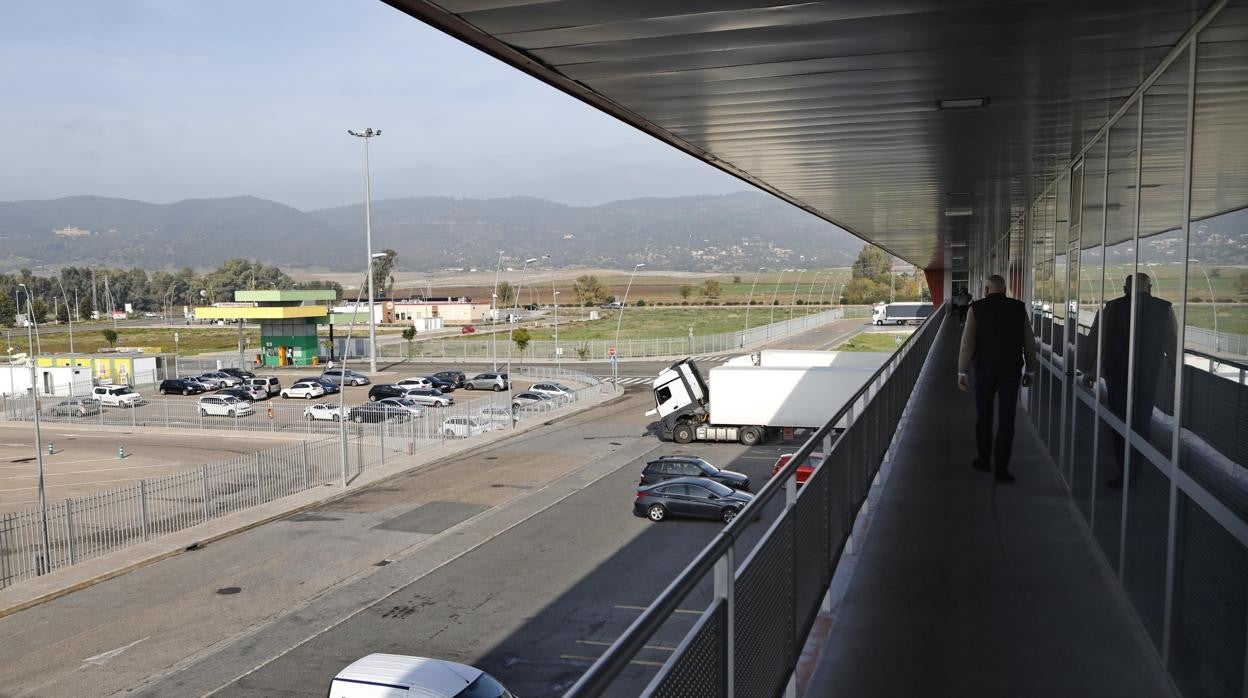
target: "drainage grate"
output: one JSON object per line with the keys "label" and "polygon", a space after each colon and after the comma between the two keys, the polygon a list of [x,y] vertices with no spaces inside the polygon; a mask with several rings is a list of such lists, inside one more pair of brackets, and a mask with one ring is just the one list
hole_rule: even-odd
{"label": "drainage grate", "polygon": [[230,595],[237,594],[241,592],[241,587],[224,587],[216,590],[216,593],[222,595]]}

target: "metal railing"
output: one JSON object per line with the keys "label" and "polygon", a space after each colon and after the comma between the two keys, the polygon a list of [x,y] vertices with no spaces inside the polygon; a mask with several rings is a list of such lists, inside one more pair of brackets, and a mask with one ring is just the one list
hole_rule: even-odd
{"label": "metal railing", "polygon": [[[911,394],[948,306],[941,306],[837,412],[801,446],[787,465],[761,488],[751,503],[718,534],[564,695],[578,697],[603,695],[645,647],[672,644],[672,630],[681,634],[676,648],[641,693],[648,696],[732,695],[780,695],[790,685],[803,642],[825,600],[832,577]],[[668,626],[675,612],[693,607],[695,591],[707,593],[712,599],[686,633],[687,615]],[[737,548],[747,529],[764,525],[767,531],[737,565]],[[796,468],[807,463],[818,466],[800,491],[796,488]],[[767,523],[760,518],[767,506],[783,494],[781,512]],[[810,462],[815,451],[822,452],[822,464]],[[837,435],[838,423],[846,427]]]}
{"label": "metal railing", "polygon": [[[506,393],[494,393],[466,404],[443,408],[426,408],[422,416],[374,423],[349,423],[345,428],[337,421],[309,421],[291,426],[325,436],[282,445],[169,475],[142,479],[120,487],[56,501],[42,510],[36,507],[0,515],[0,588],[71,565],[309,489],[335,483],[346,486],[363,471],[447,440],[465,439],[491,431],[508,429],[526,419],[543,419],[553,411],[616,389],[577,372],[550,370],[550,374],[569,381],[584,379],[587,385],[560,399],[510,407]],[[262,430],[275,430],[273,418],[251,423],[245,418],[196,416],[189,423],[207,427],[240,429],[259,423]],[[101,411],[98,417],[105,425],[104,416],[121,415],[125,425],[152,425],[153,419],[138,417],[140,408]],[[167,404],[153,423],[175,426],[168,408],[171,401],[160,401]],[[48,528],[48,548],[44,550],[42,529]],[[476,418],[477,424],[468,427],[463,418]]]}
{"label": "metal railing", "polygon": [[[641,358],[695,355],[730,351],[789,336],[845,317],[844,310],[839,307],[749,329],[709,335],[642,339],[621,339],[619,343],[607,339],[579,340],[564,339],[559,342],[563,361],[607,361],[610,347],[615,346],[617,358]],[[506,352],[505,331],[497,340],[497,345],[488,337],[480,339],[435,339],[378,345],[378,355],[392,359],[430,358],[451,359],[491,359],[495,351]],[[557,343],[551,340],[535,340],[528,343],[523,356],[530,359],[554,360]],[[766,313],[771,307],[754,309],[758,313]],[[518,358],[513,352],[513,362]]]}

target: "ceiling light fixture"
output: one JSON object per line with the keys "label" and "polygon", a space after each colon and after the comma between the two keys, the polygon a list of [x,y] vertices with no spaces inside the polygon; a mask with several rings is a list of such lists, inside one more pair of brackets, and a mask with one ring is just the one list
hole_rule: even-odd
{"label": "ceiling light fixture", "polygon": [[955,109],[982,108],[987,106],[989,101],[988,98],[981,97],[979,98],[965,98],[941,100],[936,101],[939,109]]}

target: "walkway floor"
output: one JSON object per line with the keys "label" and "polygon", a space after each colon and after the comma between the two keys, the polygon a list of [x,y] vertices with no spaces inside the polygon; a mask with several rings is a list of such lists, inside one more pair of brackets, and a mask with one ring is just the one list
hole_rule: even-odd
{"label": "walkway floor", "polygon": [[908,427],[903,434],[873,522],[805,695],[812,696],[1172,696],[1176,693],[1066,492],[1054,467],[1020,406],[1012,466],[1017,482],[998,486],[990,474],[972,470],[974,406],[970,395],[958,392],[955,381],[958,326],[949,321],[934,344],[928,369],[935,378],[915,394]]}

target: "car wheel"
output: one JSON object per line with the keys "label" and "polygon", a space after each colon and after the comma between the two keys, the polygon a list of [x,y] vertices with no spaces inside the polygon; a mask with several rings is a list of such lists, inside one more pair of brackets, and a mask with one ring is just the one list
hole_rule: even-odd
{"label": "car wheel", "polygon": [[748,426],[741,429],[739,433],[739,441],[742,445],[749,446],[754,446],[760,443],[762,439],[761,431],[758,427]]}
{"label": "car wheel", "polygon": [[205,417],[209,415],[206,409],[200,408],[200,413],[201,417]]}
{"label": "car wheel", "polygon": [[647,512],[647,517],[653,522],[660,522],[666,517],[666,511],[664,507],[658,504],[650,506]]}
{"label": "car wheel", "polygon": [[227,412],[227,416],[233,419],[236,415],[235,411],[232,409]]}
{"label": "car wheel", "polygon": [[374,402],[379,398],[375,397],[377,396],[371,395],[367,398],[371,401]]}
{"label": "car wheel", "polygon": [[167,395],[168,393],[168,391],[166,389],[162,388],[158,392],[162,395]]}
{"label": "car wheel", "polygon": [[309,421],[311,421],[315,419],[314,415],[311,413],[306,413],[305,415],[305,419]]}
{"label": "car wheel", "polygon": [[337,422],[341,421],[341,419],[340,415],[336,414],[335,413],[332,417],[332,421]]}
{"label": "car wheel", "polygon": [[351,417],[351,421],[353,421],[357,423],[361,423],[365,420],[364,419],[362,415],[358,415]]}
{"label": "car wheel", "polygon": [[356,380],[352,380],[350,384],[351,385],[355,387],[357,387],[362,384],[360,382]]}
{"label": "car wheel", "polygon": [[726,524],[731,522],[736,516],[738,512],[735,508],[725,508],[721,513],[720,517],[722,521]]}
{"label": "car wheel", "polygon": [[444,432],[444,436],[448,438],[454,438],[454,432],[450,430],[445,430]]}
{"label": "car wheel", "polygon": [[280,395],[281,398],[284,399],[288,399],[289,397],[289,395],[285,392],[283,391]]}
{"label": "car wheel", "polygon": [[313,398],[313,397],[311,393],[307,393],[306,395],[305,393],[305,399],[310,400]]}
{"label": "car wheel", "polygon": [[189,396],[190,392],[187,388],[182,391],[182,395],[185,396]]}
{"label": "car wheel", "polygon": [[673,430],[672,434],[674,442],[681,444],[686,444],[691,442],[694,437],[694,432],[691,426],[684,424],[676,426]]}
{"label": "car wheel", "polygon": [[496,392],[502,391],[503,389],[502,387],[497,384],[493,386],[493,391]]}

